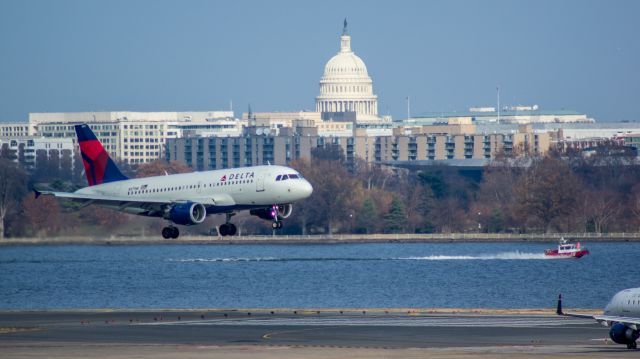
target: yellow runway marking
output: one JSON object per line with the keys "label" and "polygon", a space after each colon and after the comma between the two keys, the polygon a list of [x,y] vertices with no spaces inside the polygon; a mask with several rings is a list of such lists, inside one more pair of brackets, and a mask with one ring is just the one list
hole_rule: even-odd
{"label": "yellow runway marking", "polygon": [[30,332],[43,330],[41,328],[31,327],[0,327],[0,334],[5,334],[21,332]]}

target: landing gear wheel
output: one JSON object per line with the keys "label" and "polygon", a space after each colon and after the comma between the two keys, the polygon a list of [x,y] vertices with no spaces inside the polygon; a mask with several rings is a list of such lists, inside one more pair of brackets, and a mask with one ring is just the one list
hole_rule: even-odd
{"label": "landing gear wheel", "polygon": [[234,236],[237,232],[237,228],[234,224],[230,223],[228,224],[229,230],[228,236]]}
{"label": "landing gear wheel", "polygon": [[178,228],[171,226],[167,226],[162,229],[162,235],[164,239],[165,239],[174,238],[172,239],[178,238],[179,234],[179,232]]}
{"label": "landing gear wheel", "polygon": [[234,224],[230,223],[225,223],[220,226],[219,231],[220,235],[223,236],[232,236],[236,234],[237,232],[237,228]]}
{"label": "landing gear wheel", "polygon": [[637,344],[634,340],[634,342],[627,344],[627,349],[633,349],[633,350],[637,349]]}
{"label": "landing gear wheel", "polygon": [[281,229],[283,225],[281,221],[276,221],[278,222],[274,222],[272,223],[272,227],[275,231],[275,229]]}
{"label": "landing gear wheel", "polygon": [[219,234],[224,237],[228,235],[228,229],[226,224],[221,224],[219,228]]}

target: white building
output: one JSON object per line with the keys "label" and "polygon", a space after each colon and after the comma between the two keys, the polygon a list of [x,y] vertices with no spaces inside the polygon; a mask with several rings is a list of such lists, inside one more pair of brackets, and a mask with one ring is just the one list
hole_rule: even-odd
{"label": "white building", "polygon": [[184,134],[192,135],[205,134],[216,134],[229,136],[241,134],[242,122],[234,119],[232,111],[182,112],[146,112],[112,111],[105,112],[51,113],[29,113],[29,130],[48,138],[71,138],[75,144],[76,137],[74,125],[80,123],[87,123],[92,129],[107,151],[114,157],[122,161],[133,164],[147,163],[164,157],[166,139],[180,137]]}
{"label": "white building", "polygon": [[29,131],[29,127],[28,123],[22,122],[0,122],[0,138],[4,138],[6,139],[13,138],[26,137],[30,135]]}
{"label": "white building", "polygon": [[[52,156],[57,156],[60,161],[66,156],[70,159],[70,166],[74,166],[72,159],[75,147],[73,140],[69,138],[48,138],[31,136],[21,137],[0,139],[0,148],[6,149],[12,152],[15,157],[14,161],[18,163],[24,168],[28,170],[32,170],[37,167],[38,158],[45,158],[49,161]],[[38,155],[40,152],[44,157]]]}
{"label": "white building", "polygon": [[475,123],[480,124],[533,124],[546,123],[550,124],[559,123],[594,123],[594,119],[588,118],[586,114],[570,110],[542,110],[536,105],[531,106],[514,106],[502,108],[499,112],[495,107],[471,107],[469,111],[451,112],[431,112],[416,116],[410,118],[402,121],[404,125],[430,125],[436,123],[445,123],[452,118],[468,117]]}
{"label": "white building", "polygon": [[324,73],[320,81],[320,94],[316,98],[316,111],[323,113],[323,119],[327,120],[331,118],[336,119],[336,113],[354,112],[358,121],[379,121],[377,97],[373,92],[372,79],[368,76],[367,68],[363,60],[352,51],[350,42],[351,38],[347,31],[346,19],[341,37],[340,51],[327,62],[324,69]]}

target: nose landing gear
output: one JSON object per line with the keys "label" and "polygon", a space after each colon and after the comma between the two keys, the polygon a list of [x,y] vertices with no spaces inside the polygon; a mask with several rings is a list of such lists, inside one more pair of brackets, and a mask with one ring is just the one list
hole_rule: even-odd
{"label": "nose landing gear", "polygon": [[283,225],[282,221],[276,221],[272,223],[272,227],[274,230],[279,229],[281,229]]}

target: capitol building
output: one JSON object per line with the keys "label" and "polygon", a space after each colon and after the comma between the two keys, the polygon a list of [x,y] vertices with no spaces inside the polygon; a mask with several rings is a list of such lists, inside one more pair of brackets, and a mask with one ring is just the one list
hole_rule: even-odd
{"label": "capitol building", "polygon": [[372,80],[362,59],[351,50],[351,38],[347,30],[347,23],[345,18],[343,31],[340,40],[340,51],[327,62],[324,68],[324,73],[320,81],[320,94],[316,98],[316,111],[320,113],[323,120],[366,122],[378,122],[382,120],[378,115],[378,108],[377,97],[374,93]]}

